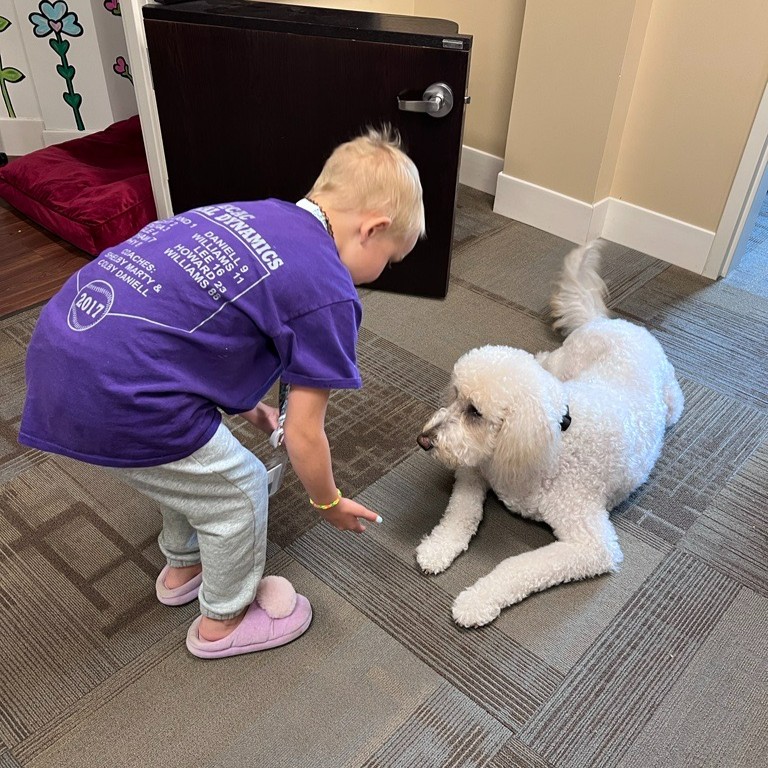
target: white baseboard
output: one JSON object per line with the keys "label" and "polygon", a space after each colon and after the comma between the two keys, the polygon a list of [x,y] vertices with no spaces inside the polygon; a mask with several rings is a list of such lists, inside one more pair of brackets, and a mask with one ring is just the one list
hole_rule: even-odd
{"label": "white baseboard", "polygon": [[593,206],[549,189],[531,183],[500,172],[498,181],[494,212],[522,222],[577,243],[587,242],[593,215]]}
{"label": "white baseboard", "polygon": [[490,194],[495,195],[497,187],[497,179],[503,167],[503,159],[463,144],[462,149],[459,181],[463,184]]}
{"label": "white baseboard", "polygon": [[93,130],[82,131],[72,130],[45,130],[43,120],[39,119],[13,118],[0,118],[0,150],[10,156],[21,156],[42,148],[94,133]]}
{"label": "white baseboard", "polygon": [[666,262],[689,270],[699,274],[703,274],[715,233],[653,211],[617,199],[611,198],[601,237],[647,254]]}
{"label": "white baseboard", "polygon": [[74,130],[69,130],[65,131],[59,130],[45,130],[43,133],[43,139],[46,147],[74,139],[89,135],[95,132],[94,130],[86,130],[82,131]]}
{"label": "white baseboard", "polygon": [[612,197],[606,198],[592,205],[500,172],[494,211],[581,245],[599,236],[699,274],[703,273],[715,233],[693,225]]}
{"label": "white baseboard", "polygon": [[603,236],[605,224],[613,198],[605,198],[593,206],[593,211],[585,243]]}
{"label": "white baseboard", "polygon": [[15,118],[0,118],[0,150],[10,156],[19,156],[27,154],[43,147],[43,121],[39,119]]}

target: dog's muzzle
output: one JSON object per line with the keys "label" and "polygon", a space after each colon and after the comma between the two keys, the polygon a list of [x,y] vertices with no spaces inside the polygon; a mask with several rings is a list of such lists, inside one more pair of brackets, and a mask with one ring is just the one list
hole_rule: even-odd
{"label": "dog's muzzle", "polygon": [[431,450],[433,448],[433,444],[431,439],[429,435],[425,433],[421,433],[417,438],[417,442],[421,448],[427,451]]}

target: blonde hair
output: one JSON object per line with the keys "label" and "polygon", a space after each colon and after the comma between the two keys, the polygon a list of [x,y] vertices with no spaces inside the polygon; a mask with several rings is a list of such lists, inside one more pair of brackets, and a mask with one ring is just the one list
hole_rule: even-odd
{"label": "blonde hair", "polygon": [[380,129],[368,128],[364,134],[337,147],[327,160],[307,197],[322,193],[331,197],[334,205],[340,210],[369,212],[388,216],[392,222],[387,232],[391,238],[400,239],[425,235],[425,220],[420,179],[416,166],[403,150],[400,134],[387,125]]}

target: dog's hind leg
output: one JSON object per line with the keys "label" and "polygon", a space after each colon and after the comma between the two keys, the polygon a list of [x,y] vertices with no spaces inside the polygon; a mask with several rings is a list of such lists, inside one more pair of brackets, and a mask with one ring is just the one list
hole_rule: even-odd
{"label": "dog's hind leg", "polygon": [[461,467],[457,471],[453,489],[447,508],[440,522],[422,541],[416,549],[416,560],[424,572],[436,574],[445,570],[459,554],[467,549],[470,541],[476,532],[483,515],[483,506],[488,486],[484,478],[475,470]]}
{"label": "dog's hind leg", "polygon": [[496,618],[504,607],[517,603],[533,593],[561,583],[596,576],[616,569],[622,559],[615,532],[605,511],[599,518],[592,518],[592,524],[581,527],[578,533],[571,538],[556,541],[542,548],[511,557],[501,562],[493,571],[459,594],[453,604],[453,617],[458,624],[467,627],[484,625]]}

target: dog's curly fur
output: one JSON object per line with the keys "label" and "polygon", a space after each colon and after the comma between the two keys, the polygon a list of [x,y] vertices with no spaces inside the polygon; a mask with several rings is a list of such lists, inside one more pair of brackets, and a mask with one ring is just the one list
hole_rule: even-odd
{"label": "dog's curly fur", "polygon": [[[452,608],[455,621],[464,626],[481,626],[495,619],[503,608],[556,584],[594,576],[616,569],[624,559],[608,512],[646,481],[661,451],[665,430],[679,419],[683,408],[683,395],[673,369],[657,340],[645,329],[621,319],[610,319],[603,299],[605,287],[597,272],[600,248],[594,243],[568,254],[559,286],[551,303],[556,326],[568,336],[560,348],[534,356],[522,350],[500,346],[487,346],[468,352],[455,363],[448,402],[430,418],[419,437],[419,444],[455,473],[455,484],[445,515],[415,550],[418,563],[426,573],[442,573],[468,545],[482,518],[485,495],[490,487],[510,510],[550,525],[557,540],[545,547],[508,558],[457,597]],[[573,419],[564,431],[566,413]]]}

